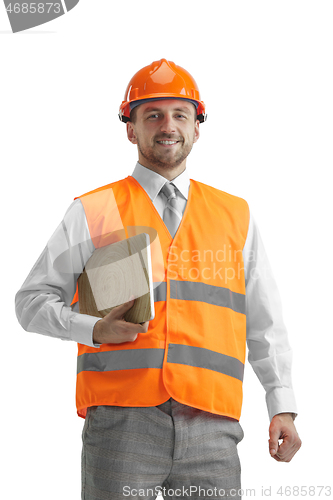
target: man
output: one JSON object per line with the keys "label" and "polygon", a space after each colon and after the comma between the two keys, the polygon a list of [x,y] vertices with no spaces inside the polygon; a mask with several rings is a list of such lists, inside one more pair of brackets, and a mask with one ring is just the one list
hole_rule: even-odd
{"label": "man", "polygon": [[[249,360],[266,391],[267,406],[271,422],[269,430],[269,452],[276,461],[290,461],[301,445],[293,421],[297,412],[290,378],[291,352],[281,314],[278,295],[256,225],[245,200],[188,178],[186,161],[194,143],[199,139],[199,124],[206,120],[205,108],[195,81],[187,71],[163,58],[140,70],[130,81],[120,108],[119,118],[126,123],[128,140],[138,148],[138,162],[131,176],[83,195],[74,201],[16,297],[16,312],[21,325],[27,330],[78,342],[77,411],[84,419],[82,461],[82,498],[86,500],[130,498],[155,498],[159,491],[167,498],[240,498],[240,466],[236,446],[244,436],[239,422],[242,400],[242,387],[246,340],[249,348]],[[151,246],[154,288],[155,316],[150,322],[135,324],[124,321],[124,314],[134,305],[134,299],[115,308],[102,319],[78,313],[77,279],[95,249],[148,229],[155,230],[156,237]]]}

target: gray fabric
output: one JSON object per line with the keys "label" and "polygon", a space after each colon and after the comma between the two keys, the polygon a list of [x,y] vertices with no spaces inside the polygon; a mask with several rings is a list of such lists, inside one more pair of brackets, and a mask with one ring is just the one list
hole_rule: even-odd
{"label": "gray fabric", "polygon": [[173,344],[169,343],[168,350],[167,362],[181,364],[209,369],[217,372],[222,373],[237,379],[243,382],[244,365],[236,358],[207,349],[194,346],[190,346],[179,344]]}
{"label": "gray fabric", "polygon": [[170,298],[181,300],[191,300],[204,302],[222,307],[226,307],[243,314],[246,314],[246,303],[245,294],[243,294],[231,291],[229,288],[221,287],[200,282],[182,281],[170,280]]}
{"label": "gray fabric", "polygon": [[166,182],[162,188],[161,191],[167,198],[166,206],[164,211],[163,220],[173,239],[175,235],[183,216],[182,211],[182,204],[179,198],[176,193],[176,187],[171,182]]}
{"label": "gray fabric", "polygon": [[[133,349],[110,351],[104,351],[93,353],[84,353],[78,356],[77,363],[77,373],[84,371],[94,371],[99,372],[148,368],[163,369],[164,349],[160,348],[141,348],[139,349]],[[236,358],[204,348],[180,344],[170,343],[168,347],[167,363],[172,363],[181,364],[209,369],[235,378],[243,382],[244,364]]]}
{"label": "gray fabric", "polygon": [[77,373],[84,371],[114,371],[128,369],[153,368],[157,368],[161,369],[163,365],[164,349],[150,348],[143,348],[139,349],[131,349],[111,351],[104,351],[93,353],[85,353],[78,356],[77,363]]}
{"label": "gray fabric", "polygon": [[234,491],[240,489],[240,463],[237,451],[237,444],[243,437],[243,431],[238,421],[199,410],[179,403],[172,399],[156,407],[125,407],[107,406],[89,407],[82,434],[83,445],[82,452],[82,500],[94,500],[155,499],[160,490],[165,500],[188,498],[192,500],[231,498],[241,499]]}

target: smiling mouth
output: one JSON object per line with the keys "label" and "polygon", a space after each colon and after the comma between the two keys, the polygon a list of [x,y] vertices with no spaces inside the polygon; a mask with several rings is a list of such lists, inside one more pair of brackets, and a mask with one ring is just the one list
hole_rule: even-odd
{"label": "smiling mouth", "polygon": [[178,143],[180,141],[172,140],[160,140],[162,141],[157,141],[158,144],[167,145],[173,145]]}

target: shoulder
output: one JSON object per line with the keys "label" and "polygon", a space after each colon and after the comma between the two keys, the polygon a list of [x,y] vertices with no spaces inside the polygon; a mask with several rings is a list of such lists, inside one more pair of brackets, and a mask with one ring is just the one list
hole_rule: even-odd
{"label": "shoulder", "polygon": [[74,198],[74,200],[91,195],[110,189],[116,189],[124,187],[125,185],[128,181],[128,177],[125,178],[117,181],[116,181],[94,189],[78,196]]}
{"label": "shoulder", "polygon": [[206,197],[213,202],[221,203],[227,204],[236,208],[237,207],[244,210],[249,211],[248,204],[246,200],[238,196],[228,193],[217,188],[196,180],[190,179],[191,183],[195,189],[196,193]]}

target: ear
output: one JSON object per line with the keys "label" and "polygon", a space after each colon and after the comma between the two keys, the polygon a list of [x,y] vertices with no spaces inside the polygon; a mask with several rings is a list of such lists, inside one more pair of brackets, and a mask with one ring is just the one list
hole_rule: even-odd
{"label": "ear", "polygon": [[194,143],[197,142],[200,136],[199,125],[200,123],[198,119],[195,124],[194,137]]}
{"label": "ear", "polygon": [[126,125],[128,140],[133,144],[137,144],[137,140],[134,129],[134,126],[132,122],[127,122]]}

